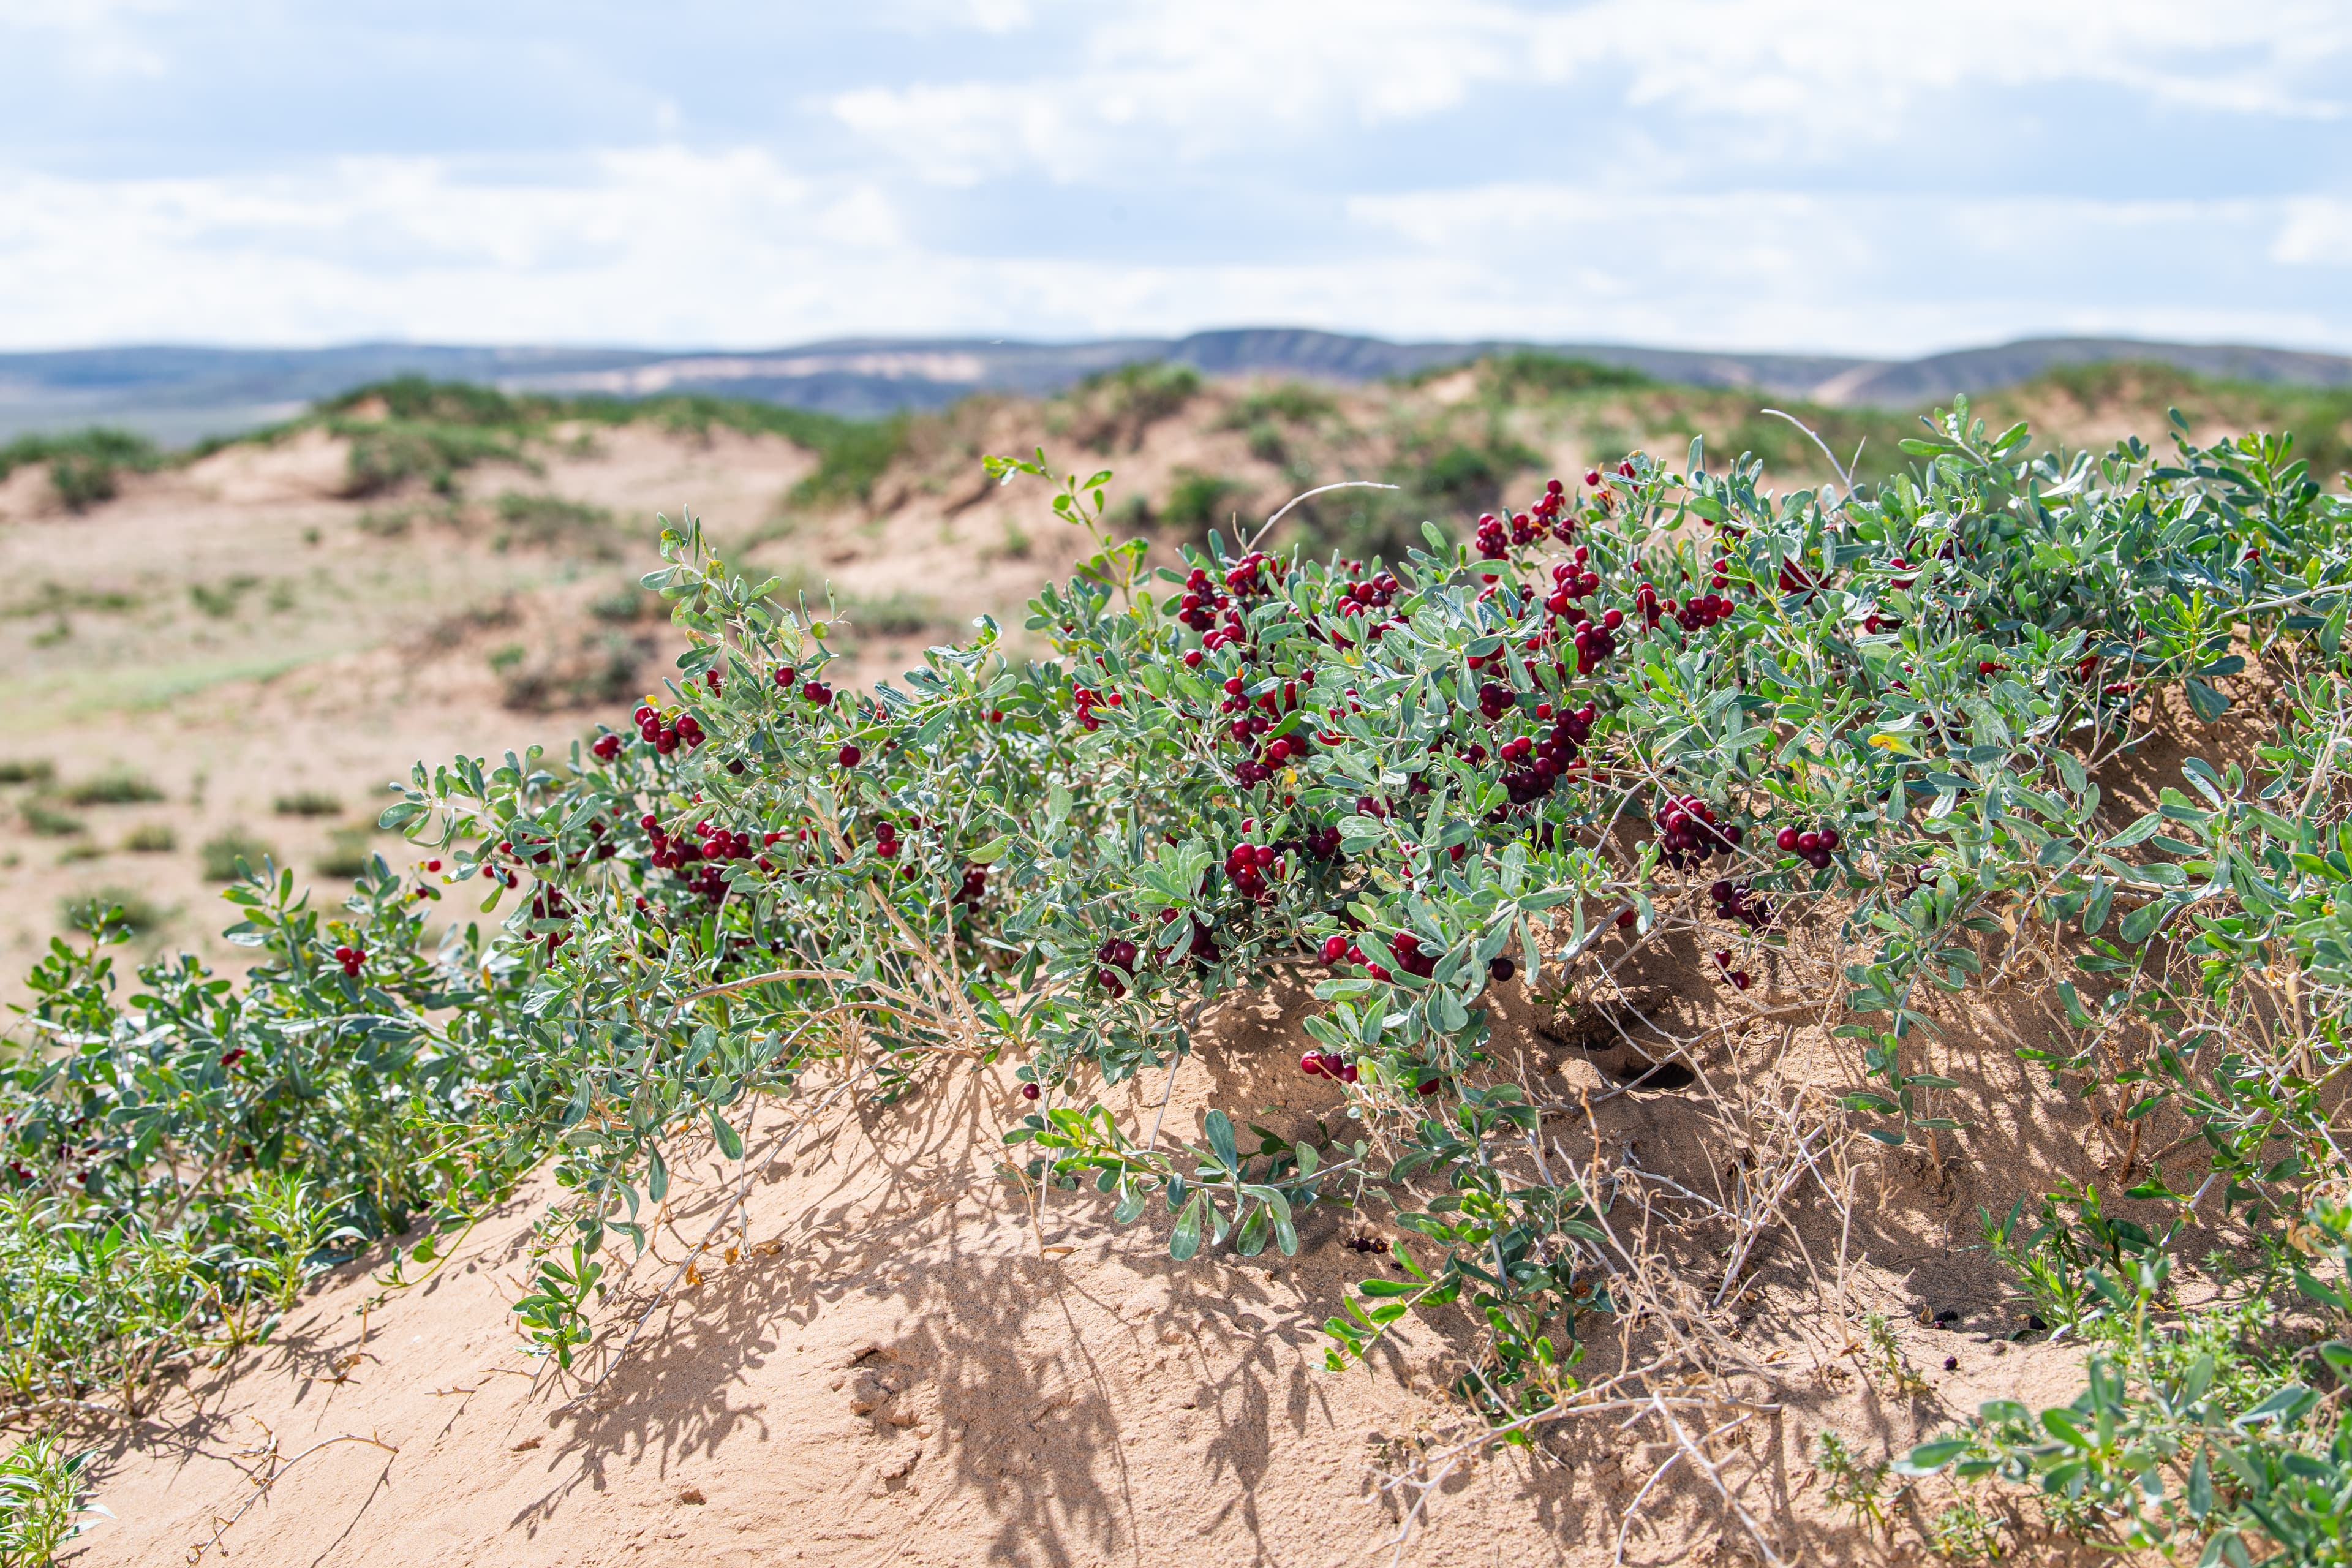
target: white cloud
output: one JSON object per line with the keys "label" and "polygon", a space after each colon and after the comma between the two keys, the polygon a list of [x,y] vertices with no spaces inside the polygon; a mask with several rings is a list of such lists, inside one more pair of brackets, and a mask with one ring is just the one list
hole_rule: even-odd
{"label": "white cloud", "polygon": [[1122,169],[1266,150],[1488,103],[1494,138],[1577,139],[1580,117],[1612,112],[1618,95],[1633,110],[1742,126],[1742,141],[1692,147],[1693,161],[1746,163],[1894,139],[1938,97],[1972,88],[2042,89],[2099,84],[2165,104],[2258,118],[2336,119],[2347,111],[2340,63],[2352,49],[2352,9],[2327,0],[2252,0],[2223,9],[2199,0],[2150,0],[2134,6],[1979,0],[1963,17],[1936,6],[1857,6],[1845,0],[1607,0],[1567,11],[1537,12],[1482,0],[1433,6],[1407,0],[1193,0],[1181,7],[1070,7],[1038,20],[1038,30],[1076,29],[1068,59],[1055,52],[1026,79],[933,79],[842,91],[829,100],[841,122],[940,184],[1033,172],[1059,182],[1108,178]]}

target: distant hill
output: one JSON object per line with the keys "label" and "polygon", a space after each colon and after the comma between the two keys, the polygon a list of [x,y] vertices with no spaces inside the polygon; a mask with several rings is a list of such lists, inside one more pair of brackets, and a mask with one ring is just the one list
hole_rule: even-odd
{"label": "distant hill", "polygon": [[938,407],[982,391],[1035,395],[1059,391],[1088,374],[1137,360],[1169,359],[1213,374],[1260,374],[1350,382],[1413,374],[1504,350],[1530,349],[1637,370],[1659,380],[1756,391],[1844,405],[1906,407],[2017,383],[2054,365],[2138,359],[2251,382],[2352,386],[2352,358],[2266,347],[2171,343],[2124,339],[2037,339],[1895,362],[1837,356],[1672,350],[1617,344],[1463,342],[1404,343],[1299,328],[1209,331],[1177,339],[1136,338],[1060,344],[981,339],[847,339],[751,353],[374,343],[315,350],[251,350],[157,345],[0,355],[0,439],[19,432],[118,424],[170,444],[254,427],[362,383],[406,373],[530,390],[637,395],[705,391],[857,416]]}

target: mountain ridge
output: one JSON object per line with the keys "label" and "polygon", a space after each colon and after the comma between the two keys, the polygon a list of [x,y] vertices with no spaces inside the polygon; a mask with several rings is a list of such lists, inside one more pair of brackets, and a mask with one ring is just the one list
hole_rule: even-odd
{"label": "mountain ridge", "polygon": [[2140,359],[2237,380],[2327,386],[2352,385],[2352,357],[2260,345],[2189,343],[2112,337],[2041,337],[1895,360],[1835,355],[1502,340],[1404,342],[1296,327],[1245,327],[1197,332],[1176,338],[1133,337],[1062,343],[982,338],[838,338],[763,351],[620,349],[373,342],[313,349],[244,349],[166,344],[0,354],[0,436],[111,423],[170,443],[253,428],[368,381],[405,374],[495,384],[509,390],[621,395],[711,392],[864,417],[938,407],[979,392],[1042,396],[1121,363],[1162,358],[1215,375],[1256,374],[1349,382],[1423,373],[1490,353],[1531,350],[1636,371],[1658,380],[1736,388],[1838,405],[1910,406],[2011,384],[2056,365]]}

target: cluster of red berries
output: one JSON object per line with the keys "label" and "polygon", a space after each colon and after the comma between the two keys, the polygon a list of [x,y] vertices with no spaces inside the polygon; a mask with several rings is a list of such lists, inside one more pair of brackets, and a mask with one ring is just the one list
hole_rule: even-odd
{"label": "cluster of red berries", "polygon": [[364,948],[356,945],[343,944],[333,949],[333,956],[348,977],[357,978],[367,957]]}
{"label": "cluster of red berries", "polygon": [[1835,827],[1824,826],[1817,829],[1801,829],[1792,826],[1783,826],[1776,834],[1776,845],[1781,851],[1796,853],[1817,868],[1827,868],[1841,841],[1841,835]]}
{"label": "cluster of red berries", "polygon": [[1563,481],[1555,477],[1548,481],[1545,492],[1530,508],[1528,519],[1528,537],[1523,540],[1518,538],[1522,519],[1514,517],[1513,531],[1515,543],[1532,543],[1548,526],[1560,541],[1567,542],[1571,538],[1575,524],[1574,515],[1568,510],[1569,500]]}
{"label": "cluster of red berries", "polygon": [[[1418,938],[1407,931],[1398,931],[1389,940],[1389,951],[1397,969],[1424,979],[1433,977],[1437,960],[1442,954],[1427,952]],[[1387,979],[1387,973],[1376,972],[1375,978]]]}
{"label": "cluster of red berries", "polygon": [[1553,591],[1544,601],[1546,609],[1555,616],[1567,615],[1573,601],[1598,593],[1601,584],[1599,574],[1589,568],[1589,554],[1585,546],[1578,545],[1570,560],[1554,563],[1552,569]]}
{"label": "cluster of red berries", "polygon": [[1784,559],[1779,567],[1777,579],[1780,591],[1783,594],[1811,593],[1819,584],[1818,578],[1801,563],[1793,560]]}
{"label": "cluster of red berries", "polygon": [[977,905],[986,892],[987,866],[978,863],[968,863],[963,868],[960,889],[950,897],[950,903]]}
{"label": "cluster of red berries", "polygon": [[1726,972],[1727,977],[1737,990],[1746,991],[1752,983],[1752,976],[1745,970],[1731,970],[1732,954],[1728,951],[1717,950],[1712,955],[1719,970]]}
{"label": "cluster of red berries", "polygon": [[1654,813],[1654,820],[1661,831],[1660,843],[1666,863],[1678,870],[1690,864],[1701,864],[1713,854],[1729,854],[1744,837],[1738,826],[1718,826],[1712,807],[1695,795],[1673,795]]}
{"label": "cluster of red berries", "polygon": [[[1205,966],[1222,962],[1223,954],[1215,941],[1213,931],[1196,918],[1192,922],[1192,932],[1187,952],[1196,964]],[[1162,909],[1158,919],[1163,924],[1172,922],[1178,916],[1174,909]]]}
{"label": "cluster of red berries", "polygon": [[[1739,921],[1753,930],[1760,930],[1771,922],[1774,911],[1769,901],[1756,896],[1753,886],[1745,882],[1735,883],[1727,879],[1719,879],[1709,885],[1708,893],[1718,919]],[[1632,910],[1620,915],[1619,925],[1630,925]]]}
{"label": "cluster of red berries", "polygon": [[1358,1067],[1329,1052],[1308,1052],[1300,1057],[1299,1067],[1302,1073],[1310,1077],[1324,1077],[1349,1083],[1359,1082],[1360,1074]]}
{"label": "cluster of red berries", "polygon": [[814,705],[825,708],[831,704],[834,695],[832,689],[824,683],[813,678],[802,682],[797,672],[789,667],[781,667],[775,670],[772,680],[781,692],[792,692],[797,684],[802,697]]}
{"label": "cluster of red berries", "polygon": [[1257,568],[1265,559],[1263,552],[1254,552],[1226,574],[1226,581],[1233,593],[1220,592],[1205,568],[1196,566],[1191,571],[1179,601],[1178,621],[1202,635],[1203,647],[1213,651],[1229,642],[1243,640],[1244,630],[1243,616],[1234,601],[1234,595],[1258,593]]}
{"label": "cluster of red berries", "polygon": [[1123,696],[1116,691],[1105,695],[1081,685],[1073,687],[1073,700],[1076,718],[1082,728],[1090,732],[1098,729],[1100,721],[1094,715],[1093,709],[1099,704],[1116,708],[1123,705]]}
{"label": "cluster of red berries", "polygon": [[1097,950],[1095,954],[1098,966],[1096,977],[1114,999],[1123,997],[1132,978],[1140,950],[1136,942],[1121,938],[1106,940]]}
{"label": "cluster of red berries", "polygon": [[1254,845],[1245,841],[1236,845],[1227,855],[1223,867],[1237,891],[1244,897],[1262,901],[1270,896],[1267,876],[1278,879],[1286,873],[1286,865],[1275,845]]}
{"label": "cluster of red berries", "polygon": [[602,761],[609,763],[617,758],[622,747],[622,741],[618,735],[608,731],[599,735],[590,748],[593,755]]}
{"label": "cluster of red berries", "polygon": [[1383,571],[1366,578],[1352,578],[1348,581],[1334,608],[1335,613],[1344,617],[1365,615],[1370,610],[1389,607],[1401,591],[1402,585],[1391,573]]}
{"label": "cluster of red berries", "polygon": [[895,826],[888,817],[880,817],[875,824],[875,853],[884,859],[896,859],[900,853],[901,844]]}
{"label": "cluster of red berries", "polygon": [[659,711],[648,704],[641,704],[633,714],[642,740],[665,756],[676,751],[681,743],[690,748],[699,745],[707,737],[692,713],[680,713],[673,721],[665,720]]}
{"label": "cluster of red berries", "polygon": [[1671,597],[1661,600],[1654,584],[1645,581],[1636,590],[1636,608],[1654,629],[1664,618],[1672,618],[1686,631],[1696,632],[1730,618],[1737,609],[1732,601],[1718,593],[1708,592],[1680,602]]}
{"label": "cluster of red berries", "polygon": [[1548,734],[1533,737],[1523,736],[1503,742],[1498,755],[1507,767],[1501,778],[1512,804],[1522,805],[1545,797],[1575,762],[1597,716],[1597,706],[1588,701],[1583,707],[1560,716]]}

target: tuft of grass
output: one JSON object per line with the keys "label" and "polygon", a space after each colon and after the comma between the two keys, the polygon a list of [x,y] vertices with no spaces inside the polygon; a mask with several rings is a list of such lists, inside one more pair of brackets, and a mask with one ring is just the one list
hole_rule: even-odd
{"label": "tuft of grass", "polygon": [[49,616],[62,616],[69,612],[121,613],[136,608],[140,600],[127,592],[67,585],[49,579],[18,600],[0,607],[0,616],[14,618],[35,618]]}
{"label": "tuft of grass", "polygon": [[867,634],[884,637],[913,636],[941,623],[936,605],[927,597],[896,589],[881,598],[851,598],[842,603],[842,612],[855,628]]}
{"label": "tuft of grass", "polygon": [[1192,532],[1202,531],[1222,521],[1228,501],[1244,488],[1229,477],[1180,469],[1160,516],[1169,525]]}
{"label": "tuft of grass", "polygon": [[1306,383],[1290,381],[1250,392],[1236,402],[1224,421],[1226,428],[1242,429],[1270,422],[1307,425],[1338,411],[1337,400],[1327,391]]}
{"label": "tuft of grass", "polygon": [[659,595],[634,584],[625,584],[593,600],[587,605],[590,615],[599,621],[613,625],[625,625],[655,617],[662,611],[665,602]]}
{"label": "tuft of grass", "polygon": [[79,806],[112,805],[157,802],[165,799],[165,793],[150,779],[123,770],[114,770],[71,784],[63,791],[63,797],[68,803]]}
{"label": "tuft of grass", "polygon": [[121,472],[150,472],[162,466],[164,456],[144,437],[117,429],[95,427],[65,435],[26,435],[0,447],[0,479],[20,466],[46,462],[52,488],[68,510],[78,512],[117,495]]}
{"label": "tuft of grass", "polygon": [[64,866],[103,858],[109,851],[102,846],[83,838],[68,845],[58,858],[58,865]]}
{"label": "tuft of grass", "polygon": [[805,507],[867,502],[880,476],[906,447],[910,420],[903,415],[879,421],[831,420],[824,426],[809,426],[807,437],[793,437],[817,453],[818,468],[791,489],[786,497],[787,506]]}
{"label": "tuft of grass", "polygon": [[[551,649],[541,658],[527,658],[520,644],[492,656],[493,668],[502,672],[501,700],[508,709],[527,712],[546,712],[589,707],[623,700],[639,691],[638,670],[654,651],[653,640],[610,632],[582,637],[569,649]],[[513,657],[499,662],[510,650]]]}
{"label": "tuft of grass", "polygon": [[167,823],[152,822],[140,825],[123,840],[123,849],[134,853],[166,853],[175,849],[178,843],[175,830]]}
{"label": "tuft of grass", "polygon": [[1482,378],[1489,393],[1508,404],[1582,392],[1650,387],[1661,384],[1641,371],[1537,351],[1517,351],[1494,355],[1482,363]]}
{"label": "tuft of grass", "polygon": [[0,785],[31,784],[47,784],[55,778],[55,764],[46,759],[0,759]]}
{"label": "tuft of grass", "polygon": [[26,824],[34,833],[47,837],[68,837],[83,832],[87,826],[82,820],[45,801],[37,799],[26,801],[20,809]]}
{"label": "tuft of grass", "polygon": [[278,796],[272,807],[278,815],[304,817],[331,816],[341,813],[342,806],[339,797],[328,793],[315,790],[303,790]]}
{"label": "tuft of grass", "polygon": [[65,896],[59,902],[59,922],[69,930],[93,933],[110,910],[120,911],[123,923],[134,934],[151,934],[161,931],[169,919],[168,911],[140,890],[109,884],[80,894]]}
{"label": "tuft of grass", "polygon": [[236,574],[215,585],[195,583],[189,585],[190,602],[203,614],[217,619],[226,619],[236,614],[244,595],[259,586],[261,579],[252,574]]}
{"label": "tuft of grass", "polygon": [[622,552],[615,517],[610,510],[551,495],[508,491],[499,497],[495,507],[502,528],[493,540],[494,548],[503,550],[517,546],[577,552],[604,560],[617,559]]}
{"label": "tuft of grass", "polygon": [[339,827],[331,834],[329,847],[314,863],[314,869],[322,877],[344,879],[355,879],[369,873],[373,857],[370,830],[363,826]]}
{"label": "tuft of grass", "polygon": [[206,880],[224,883],[236,881],[278,858],[273,848],[239,826],[231,826],[200,845],[198,852],[202,873]]}

